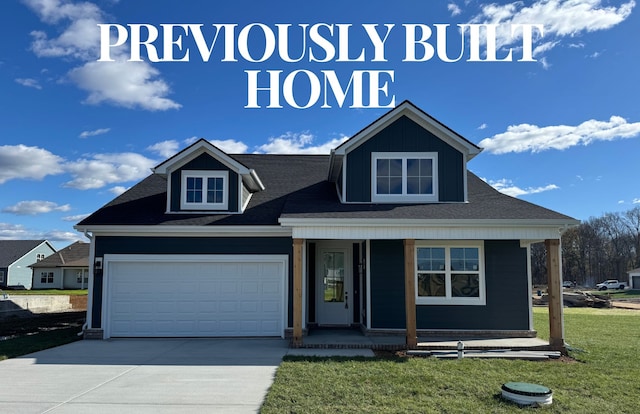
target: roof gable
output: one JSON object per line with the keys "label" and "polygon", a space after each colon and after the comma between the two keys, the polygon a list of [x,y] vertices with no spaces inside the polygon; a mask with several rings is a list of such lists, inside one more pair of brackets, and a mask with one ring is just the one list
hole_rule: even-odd
{"label": "roof gable", "polygon": [[44,243],[54,252],[57,250],[46,240],[0,240],[0,267],[7,267]]}
{"label": "roof gable", "polygon": [[407,99],[354,135],[331,152],[331,156],[329,176],[329,181],[336,181],[340,165],[344,156],[367,141],[402,117],[406,117],[449,145],[464,154],[465,160],[469,161],[482,151],[482,149],[432,117],[409,101]]}
{"label": "roof gable", "polygon": [[81,241],[77,241],[40,261],[31,265],[30,267],[35,268],[68,267],[88,267],[89,261],[89,244]]}
{"label": "roof gable", "polygon": [[220,162],[233,171],[242,176],[242,180],[249,189],[253,191],[259,191],[264,190],[264,186],[255,170],[249,168],[224,152],[212,144],[204,138],[200,138],[198,141],[163,162],[152,169],[153,173],[164,175],[181,167],[203,154],[207,154]]}

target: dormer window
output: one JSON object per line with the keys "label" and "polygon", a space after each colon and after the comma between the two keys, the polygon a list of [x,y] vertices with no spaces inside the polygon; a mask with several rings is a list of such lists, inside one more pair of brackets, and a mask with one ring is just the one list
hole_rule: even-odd
{"label": "dormer window", "polygon": [[396,202],[400,203],[409,202],[438,202],[437,153],[409,153],[376,152],[372,154],[372,202]]}
{"label": "dormer window", "polygon": [[182,171],[182,182],[181,209],[188,210],[228,210],[228,185],[229,175],[228,171]]}

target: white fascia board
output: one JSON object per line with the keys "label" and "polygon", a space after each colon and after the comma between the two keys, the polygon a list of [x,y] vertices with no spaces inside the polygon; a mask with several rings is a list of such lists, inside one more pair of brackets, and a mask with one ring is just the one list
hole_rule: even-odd
{"label": "white fascia board", "polygon": [[297,226],[316,227],[337,226],[360,227],[368,227],[372,226],[381,227],[415,226],[430,227],[502,227],[507,226],[511,227],[516,226],[554,227],[554,228],[579,225],[581,221],[566,219],[466,219],[397,219],[379,218],[375,219],[371,218],[345,219],[317,218],[279,218],[280,225],[293,227]]}
{"label": "white fascia board", "polygon": [[344,155],[356,148],[361,144],[367,141],[369,137],[373,136],[404,115],[449,144],[464,154],[467,161],[471,159],[483,150],[466,141],[449,129],[445,127],[438,121],[418,109],[408,102],[403,103],[383,116],[336,149],[335,155]]}
{"label": "white fascia board", "polygon": [[242,164],[235,160],[219,149],[204,139],[201,139],[192,146],[187,148],[173,157],[170,158],[151,170],[158,174],[165,174],[178,168],[179,168],[203,153],[207,153],[222,163],[230,169],[242,175],[246,175],[250,174],[250,170]]}
{"label": "white fascia board", "polygon": [[132,236],[155,237],[165,236],[172,237],[284,237],[291,237],[292,232],[290,228],[278,226],[196,226],[174,225],[155,225],[151,226],[137,225],[132,226],[124,225],[92,225],[94,226],[73,227],[79,231],[89,231],[95,236]]}
{"label": "white fascia board", "polygon": [[428,240],[511,240],[560,239],[562,230],[568,225],[567,221],[561,220],[516,221],[480,220],[449,221],[439,220],[351,220],[327,220],[304,223],[302,219],[281,219],[282,226],[291,226],[293,238],[319,239],[405,239]]}

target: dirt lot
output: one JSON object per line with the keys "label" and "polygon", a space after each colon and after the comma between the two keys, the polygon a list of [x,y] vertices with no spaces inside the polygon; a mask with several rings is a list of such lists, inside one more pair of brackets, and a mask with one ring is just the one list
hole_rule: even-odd
{"label": "dirt lot", "polygon": [[14,337],[30,335],[35,333],[71,327],[81,327],[84,323],[86,315],[86,311],[74,311],[70,312],[38,314],[27,317],[10,317],[0,322],[0,338],[6,339]]}

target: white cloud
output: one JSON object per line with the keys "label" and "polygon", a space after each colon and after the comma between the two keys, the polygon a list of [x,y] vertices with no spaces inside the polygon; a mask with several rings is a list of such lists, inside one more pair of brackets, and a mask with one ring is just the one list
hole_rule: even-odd
{"label": "white cloud", "polygon": [[159,111],[171,109],[179,109],[181,105],[166,97],[170,91],[168,84],[159,77],[160,72],[146,62],[130,62],[122,61],[102,62],[92,61],[70,71],[68,77],[82,89],[89,92],[89,96],[85,99],[85,103],[94,105],[105,103],[132,109],[138,108],[153,111]]}
{"label": "white cloud", "polygon": [[118,196],[127,191],[130,187],[119,186],[115,186],[109,189],[109,191],[115,195]]}
{"label": "white cloud", "polygon": [[190,145],[194,143],[195,142],[200,139],[200,138],[196,136],[191,136],[193,137],[188,138],[182,141],[187,145]]}
{"label": "white cloud", "polygon": [[33,42],[31,48],[38,57],[55,57],[70,56],[85,60],[94,59],[100,39],[98,24],[105,18],[104,14],[96,4],[86,2],[74,3],[64,0],[25,0],[25,4],[37,14],[43,22],[52,25],[69,24],[57,38],[49,38],[44,31],[32,31]]}
{"label": "white cloud", "polygon": [[586,56],[589,58],[595,59],[601,56],[601,53],[596,51],[597,52],[595,52],[591,54]]}
{"label": "white cloud", "polygon": [[640,198],[635,198],[632,200],[632,204],[640,204]]}
{"label": "white cloud", "polygon": [[318,145],[311,146],[315,137],[308,132],[300,133],[288,132],[280,136],[269,138],[268,143],[257,147],[257,153],[285,154],[329,154],[331,149],[335,148],[348,139],[348,137],[343,136]]}
{"label": "white cloud", "polygon": [[78,222],[84,219],[90,215],[90,213],[86,213],[88,214],[83,214],[68,216],[62,217],[61,220],[68,222]]}
{"label": "white cloud", "polygon": [[218,148],[227,153],[234,154],[239,154],[247,152],[248,146],[240,141],[236,141],[232,139],[228,139],[226,140],[209,140],[209,142]]}
{"label": "white cloud", "polygon": [[69,242],[69,243],[81,240],[83,241],[87,241],[81,233],[58,230],[42,231],[25,228],[25,226],[8,223],[0,223],[0,240],[21,240],[30,239],[37,240],[44,239],[53,242]]}
{"label": "white cloud", "polygon": [[483,178],[483,180],[487,181],[490,185],[497,190],[503,193],[514,197],[518,197],[523,195],[534,194],[552,190],[559,189],[558,185],[552,184],[540,187],[529,187],[525,189],[516,186],[510,179],[490,180],[488,181]]}
{"label": "white cloud", "polygon": [[31,49],[38,57],[57,57],[74,58],[85,63],[69,71],[68,78],[80,88],[90,93],[84,102],[88,104],[97,104],[106,103],[127,108],[138,108],[152,111],[174,109],[179,109],[181,105],[166,97],[170,91],[168,84],[160,77],[160,72],[146,62],[127,62],[123,51],[113,55],[115,62],[96,62],[100,41],[100,33],[97,24],[107,21],[107,15],[95,4],[88,2],[72,3],[66,0],[25,0],[26,4],[47,24],[55,26],[62,33],[57,37],[50,39],[44,31],[35,31],[31,33],[33,40]]}
{"label": "white cloud", "polygon": [[625,201],[624,200],[620,200],[616,203],[619,204],[625,204]]}
{"label": "white cloud", "polygon": [[63,159],[44,149],[36,147],[31,147],[20,144],[15,146],[9,145],[0,146],[0,178],[0,184],[12,179],[34,179],[39,180],[48,175],[55,175],[63,172]]}
{"label": "white cloud", "polygon": [[462,11],[459,6],[454,3],[449,3],[447,6],[448,11],[452,12],[451,13],[451,16],[456,16],[462,13]]}
{"label": "white cloud", "polygon": [[[498,24],[497,43],[498,48],[512,46],[517,47],[521,41],[521,33],[517,33],[512,38],[510,24],[542,24],[544,28],[544,37],[546,44],[536,51],[541,54],[558,45],[562,38],[573,38],[583,33],[610,29],[629,17],[635,5],[635,0],[631,0],[617,7],[603,4],[603,0],[538,0],[529,5],[522,1],[505,4],[498,4],[494,3],[483,5],[479,14],[472,18],[471,23],[483,23]],[[572,42],[568,47],[575,47],[581,43]]]}
{"label": "white cloud", "polygon": [[488,125],[485,123],[481,124],[477,129],[479,130],[483,130],[486,129]]}
{"label": "white cloud", "polygon": [[34,88],[39,90],[43,89],[42,88],[38,81],[34,79],[30,78],[17,78],[16,77],[15,82],[23,86],[28,87]]}
{"label": "white cloud", "polygon": [[88,131],[84,131],[78,136],[81,138],[86,138],[94,136],[96,136],[108,133],[110,130],[110,128],[101,128],[96,130]]}
{"label": "white cloud", "polygon": [[35,215],[48,213],[54,211],[60,211],[64,212],[68,211],[72,208],[69,204],[59,205],[55,202],[38,200],[32,200],[28,201],[21,201],[14,205],[6,207],[2,210],[2,212],[20,215]]}
{"label": "white cloud", "polygon": [[151,169],[157,162],[136,153],[114,153],[112,154],[97,154],[93,155],[89,158],[80,159],[66,164],[65,169],[72,174],[73,179],[65,184],[65,186],[82,190],[100,188],[108,184],[132,181],[137,181],[149,175]]}
{"label": "white cloud", "polygon": [[588,145],[597,141],[609,141],[621,138],[630,138],[640,135],[640,122],[628,123],[624,118],[612,115],[608,121],[588,120],[577,126],[562,125],[541,127],[535,125],[523,124],[508,126],[507,131],[482,140],[479,145],[491,153],[498,154],[513,152],[524,152],[529,151],[536,153],[551,149],[563,150],[578,145]]}
{"label": "white cloud", "polygon": [[146,149],[157,154],[166,158],[168,158],[174,155],[178,152],[179,146],[179,142],[174,140],[165,140],[149,146]]}

